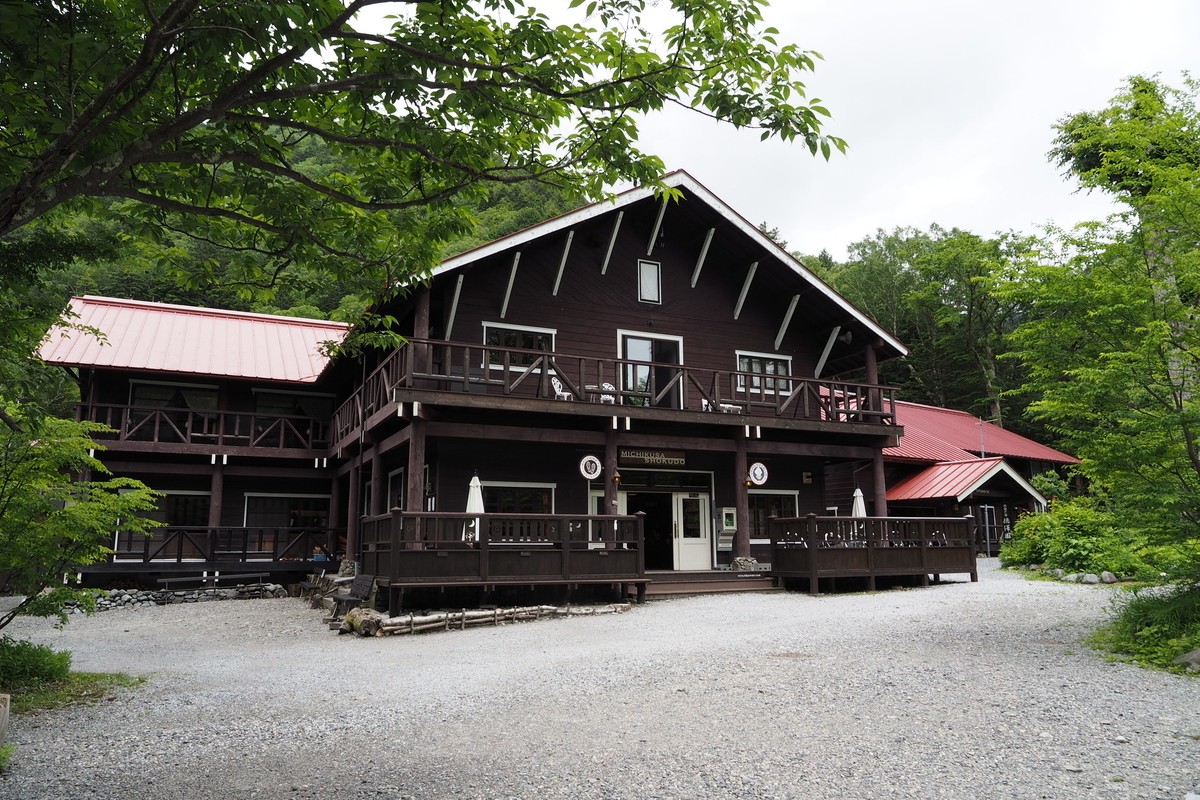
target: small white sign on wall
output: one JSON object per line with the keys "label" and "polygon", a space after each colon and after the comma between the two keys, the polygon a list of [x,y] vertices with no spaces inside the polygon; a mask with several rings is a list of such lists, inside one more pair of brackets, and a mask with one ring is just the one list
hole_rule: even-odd
{"label": "small white sign on wall", "polygon": [[582,476],[589,481],[598,479],[602,472],[602,465],[599,459],[593,455],[587,455],[582,458],[579,465],[579,469]]}

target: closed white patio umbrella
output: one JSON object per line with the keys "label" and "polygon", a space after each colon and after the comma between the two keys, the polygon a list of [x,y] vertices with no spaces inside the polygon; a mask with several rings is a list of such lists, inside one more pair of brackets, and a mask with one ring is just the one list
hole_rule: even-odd
{"label": "closed white patio umbrella", "polygon": [[[484,504],[481,483],[476,472],[470,481],[466,510],[467,514],[484,514]],[[464,541],[479,541],[480,520],[477,516],[473,522],[469,523],[463,534]]]}
{"label": "closed white patio umbrella", "polygon": [[856,487],[853,496],[851,515],[853,517],[867,517],[865,503],[865,499],[861,489]]}

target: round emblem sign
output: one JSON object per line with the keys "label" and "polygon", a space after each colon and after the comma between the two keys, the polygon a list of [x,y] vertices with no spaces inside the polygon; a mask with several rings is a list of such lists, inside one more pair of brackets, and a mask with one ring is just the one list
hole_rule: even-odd
{"label": "round emblem sign", "polygon": [[765,465],[760,462],[756,462],[749,468],[749,476],[752,483],[756,486],[762,486],[768,481],[768,471]]}
{"label": "round emblem sign", "polygon": [[597,479],[601,475],[602,469],[602,465],[599,459],[593,455],[587,455],[582,458],[579,465],[579,469],[582,476],[589,481]]}

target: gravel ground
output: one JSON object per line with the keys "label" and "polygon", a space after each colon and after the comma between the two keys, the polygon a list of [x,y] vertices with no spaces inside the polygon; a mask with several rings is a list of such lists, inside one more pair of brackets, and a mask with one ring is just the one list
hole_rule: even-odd
{"label": "gravel ground", "polygon": [[427,635],[364,639],[334,635],[300,600],[254,600],[107,612],[55,631],[45,621],[19,620],[7,632],[74,651],[76,669],[149,675],[150,681],[103,705],[14,718],[10,738],[19,743],[12,773],[0,779],[3,798],[154,798],[631,798],[1169,798],[1200,791],[1200,680],[1107,663],[1081,642],[1109,606],[1112,588],[1030,581],[995,570],[991,561],[977,584],[957,583],[916,590],[815,598],[800,594],[719,595],[650,603],[623,615],[576,618]]}

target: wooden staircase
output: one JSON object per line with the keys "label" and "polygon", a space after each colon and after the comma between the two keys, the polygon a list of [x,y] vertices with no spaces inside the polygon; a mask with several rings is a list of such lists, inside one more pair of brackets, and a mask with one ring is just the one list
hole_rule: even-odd
{"label": "wooden staircase", "polygon": [[647,570],[646,577],[652,581],[647,587],[646,595],[649,599],[668,597],[733,592],[754,592],[777,591],[772,578],[762,573],[734,572],[726,570],[681,571],[669,570]]}

